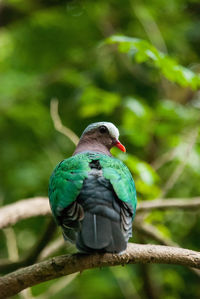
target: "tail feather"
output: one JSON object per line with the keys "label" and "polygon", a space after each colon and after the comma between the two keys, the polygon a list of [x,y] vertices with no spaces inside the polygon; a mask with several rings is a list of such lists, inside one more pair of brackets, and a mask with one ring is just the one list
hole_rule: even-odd
{"label": "tail feather", "polygon": [[112,222],[112,236],[111,241],[109,245],[106,249],[107,252],[112,252],[119,253],[125,250],[126,250],[127,244],[123,235],[119,227],[119,224],[117,223]]}
{"label": "tail feather", "polygon": [[105,252],[120,252],[126,249],[126,243],[124,239],[123,235],[120,229],[120,224],[100,215],[93,214],[86,212],[84,218],[82,222],[82,228],[78,235],[76,246],[80,251],[90,253],[94,251]]}

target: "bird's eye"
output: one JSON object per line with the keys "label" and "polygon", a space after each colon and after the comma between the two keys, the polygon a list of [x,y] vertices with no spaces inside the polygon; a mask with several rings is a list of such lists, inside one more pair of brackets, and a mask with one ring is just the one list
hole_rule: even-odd
{"label": "bird's eye", "polygon": [[99,132],[102,134],[107,133],[105,132],[109,132],[108,131],[107,127],[103,125],[104,126],[100,126],[99,128]]}

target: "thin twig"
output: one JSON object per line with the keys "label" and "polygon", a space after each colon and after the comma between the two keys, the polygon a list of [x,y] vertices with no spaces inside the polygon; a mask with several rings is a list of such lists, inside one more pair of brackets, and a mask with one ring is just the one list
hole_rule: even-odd
{"label": "thin twig", "polygon": [[6,240],[8,254],[8,258],[10,262],[14,262],[18,260],[19,258],[19,254],[17,245],[16,236],[14,231],[12,227],[8,227],[3,230]]}
{"label": "thin twig", "polygon": [[156,240],[159,244],[167,246],[171,246],[178,247],[178,244],[177,244],[170,239],[167,238],[162,235],[157,228],[150,224],[144,223],[140,223],[139,221],[135,221],[133,225],[133,229],[137,231],[138,233],[143,235],[151,239]]}
{"label": "thin twig", "polygon": [[56,252],[62,248],[64,248],[66,245],[66,240],[65,242],[62,236],[60,236],[60,237],[52,242],[41,251],[38,257],[38,261],[41,261],[51,256],[56,253]]}
{"label": "thin twig", "polygon": [[7,273],[11,271],[17,270],[18,268],[27,266],[32,264],[37,261],[37,259],[40,253],[52,237],[55,231],[56,227],[56,225],[53,219],[51,218],[47,226],[39,239],[38,243],[35,246],[28,254],[26,257],[17,261],[13,262],[9,260],[10,261],[2,261],[0,265],[0,273]]}
{"label": "thin twig", "polygon": [[185,198],[177,199],[179,198],[162,199],[150,200],[144,201],[139,203],[137,209],[137,213],[146,211],[147,212],[148,212],[155,209],[162,210],[175,209],[192,210],[196,210],[200,209],[200,197],[194,197],[190,198]]}
{"label": "thin twig", "polygon": [[58,99],[52,99],[50,105],[50,111],[53,122],[55,129],[70,139],[74,145],[77,145],[79,141],[79,139],[78,137],[73,131],[62,124],[58,111]]}
{"label": "thin twig", "polygon": [[167,47],[161,32],[155,20],[148,9],[147,9],[145,5],[140,5],[142,4],[137,5],[133,5],[135,4],[131,1],[132,10],[134,11],[135,15],[135,16],[139,21],[143,27],[151,43],[161,51],[162,51],[165,53],[167,53],[168,52]]}
{"label": "thin twig", "polygon": [[156,170],[157,170],[163,166],[165,164],[171,161],[175,158],[177,152],[177,148],[173,148],[173,149],[163,154],[154,160],[151,164],[152,167]]}

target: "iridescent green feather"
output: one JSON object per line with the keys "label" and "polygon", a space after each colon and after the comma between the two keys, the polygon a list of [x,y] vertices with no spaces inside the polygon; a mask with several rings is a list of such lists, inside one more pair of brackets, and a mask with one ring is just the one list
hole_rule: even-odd
{"label": "iridescent green feather", "polygon": [[85,152],[74,156],[61,162],[55,169],[50,179],[49,190],[49,195],[51,207],[55,218],[59,215],[61,210],[62,210],[71,204],[78,196],[83,185],[84,179],[88,177],[88,174],[91,170],[88,164],[93,160],[99,160],[103,172],[103,176],[110,181],[119,199],[123,201],[132,206],[135,215],[136,206],[137,202],[135,185],[130,172],[126,166],[119,160],[113,157],[109,157],[109,156],[98,153],[90,152]]}
{"label": "iridescent green feather", "polygon": [[74,201],[75,201],[83,185],[84,179],[88,177],[88,173],[90,170],[89,164],[90,160],[88,156],[80,154],[82,155],[77,155],[70,158],[64,160],[56,166],[55,170],[50,178],[49,187],[49,196],[51,208],[54,216],[56,220],[62,210],[68,206]]}
{"label": "iridescent green feather", "polygon": [[112,157],[109,159],[105,158],[108,156],[103,156],[100,162],[101,165],[103,170],[103,174],[106,179],[110,180],[114,190],[116,193],[119,199],[123,201],[132,206],[133,210],[133,219],[136,211],[137,199],[135,185],[131,174],[129,170],[124,163],[117,159]]}

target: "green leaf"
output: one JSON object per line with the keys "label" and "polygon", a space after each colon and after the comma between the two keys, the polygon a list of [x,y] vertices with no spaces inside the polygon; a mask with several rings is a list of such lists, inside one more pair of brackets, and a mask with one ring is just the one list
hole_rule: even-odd
{"label": "green leaf", "polygon": [[110,44],[117,44],[120,52],[129,54],[130,56],[134,58],[137,63],[148,62],[159,70],[168,80],[178,84],[184,87],[189,87],[195,90],[200,86],[200,76],[192,72],[191,70],[180,65],[173,59],[167,55],[159,51],[152,45],[148,42],[141,39],[128,37],[126,36],[113,35],[105,40],[105,43]]}

